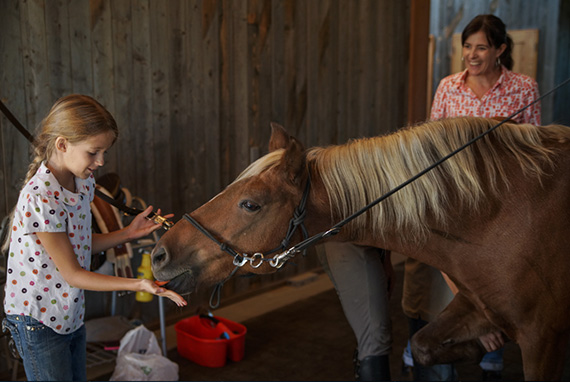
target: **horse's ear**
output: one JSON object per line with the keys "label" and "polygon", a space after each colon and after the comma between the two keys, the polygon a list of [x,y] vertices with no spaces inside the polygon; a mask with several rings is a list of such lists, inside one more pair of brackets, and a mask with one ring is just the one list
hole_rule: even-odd
{"label": "horse's ear", "polygon": [[270,138],[269,145],[269,153],[278,149],[284,149],[288,147],[291,140],[290,136],[284,128],[284,127],[274,122],[271,122],[272,133]]}
{"label": "horse's ear", "polygon": [[304,147],[298,140],[293,137],[290,137],[290,142],[284,153],[279,166],[282,168],[287,177],[287,180],[297,186],[301,185],[305,178],[306,172],[306,159]]}
{"label": "horse's ear", "polygon": [[281,160],[279,166],[286,175],[288,180],[293,184],[300,185],[305,173],[305,153],[304,146],[295,138],[289,135],[287,131],[281,125],[272,122],[271,125],[272,129],[272,133],[269,144],[269,151],[271,152],[280,149],[286,149]]}

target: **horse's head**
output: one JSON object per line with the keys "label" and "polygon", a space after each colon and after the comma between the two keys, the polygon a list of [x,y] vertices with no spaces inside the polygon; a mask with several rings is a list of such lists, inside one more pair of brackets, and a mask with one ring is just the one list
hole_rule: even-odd
{"label": "horse's head", "polygon": [[[306,158],[303,146],[295,139],[289,136],[281,126],[272,124],[273,130],[269,145],[270,153],[250,165],[247,170],[223,191],[208,202],[191,213],[191,217],[203,227],[213,238],[198,229],[187,219],[182,219],[163,235],[152,253],[152,266],[155,277],[160,280],[171,280],[167,287],[182,293],[190,292],[199,287],[207,287],[223,280],[231,273],[235,266],[233,256],[223,250],[219,244],[223,243],[238,253],[252,255],[257,252],[265,254],[279,247],[287,232],[290,219],[301,199],[307,179]],[[247,264],[237,273],[269,273],[275,270],[266,261],[257,269]],[[295,242],[300,241],[301,235],[296,233]]]}

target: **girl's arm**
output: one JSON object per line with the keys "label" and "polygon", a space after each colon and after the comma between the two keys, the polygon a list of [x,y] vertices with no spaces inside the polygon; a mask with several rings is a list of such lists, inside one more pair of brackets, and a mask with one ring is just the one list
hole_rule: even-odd
{"label": "girl's arm", "polygon": [[179,306],[184,306],[188,303],[182,297],[173,291],[160,287],[150,280],[118,277],[95,273],[84,269],[80,266],[70,242],[65,232],[37,232],[36,234],[44,247],[54,262],[58,270],[66,282],[72,286],[77,288],[96,291],[110,291],[123,290],[147,292],[152,294],[169,298]]}
{"label": "girl's arm", "polygon": [[[154,231],[161,228],[161,225],[156,223],[153,221],[145,218],[153,211],[153,206],[149,206],[144,211],[137,215],[133,221],[128,226],[123,229],[103,234],[93,234],[92,247],[92,253],[98,253],[121,244],[149,235]],[[167,219],[173,216],[173,213],[165,216]],[[158,208],[157,214],[161,215],[161,210]]]}

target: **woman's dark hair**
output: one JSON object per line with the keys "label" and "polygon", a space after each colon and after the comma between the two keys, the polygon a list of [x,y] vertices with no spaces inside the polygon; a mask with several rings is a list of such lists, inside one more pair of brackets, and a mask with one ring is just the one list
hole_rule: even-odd
{"label": "woman's dark hair", "polygon": [[491,45],[498,49],[502,44],[506,44],[506,48],[499,58],[502,65],[504,65],[508,70],[512,70],[513,65],[512,52],[513,42],[509,35],[507,34],[505,25],[500,18],[490,14],[485,15],[478,15],[466,26],[462,33],[461,40],[463,45],[468,37],[475,33],[481,31],[485,34],[490,45]]}

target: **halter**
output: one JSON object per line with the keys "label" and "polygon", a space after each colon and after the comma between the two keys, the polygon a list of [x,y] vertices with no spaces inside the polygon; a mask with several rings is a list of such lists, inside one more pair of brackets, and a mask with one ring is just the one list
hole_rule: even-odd
{"label": "halter", "polygon": [[[183,217],[188,221],[199,231],[219,246],[221,250],[233,257],[233,262],[234,268],[229,275],[215,286],[209,302],[211,308],[215,309],[219,306],[221,297],[221,291],[223,284],[233,276],[237,271],[241,267],[248,263],[254,269],[259,268],[263,263],[267,263],[274,268],[279,269],[292,257],[299,251],[291,252],[287,251],[279,253],[272,258],[266,257],[271,254],[282,251],[288,247],[291,240],[297,229],[300,228],[304,241],[309,236],[304,223],[306,215],[306,205],[310,189],[310,172],[299,204],[294,211],[293,216],[290,220],[287,232],[284,238],[278,246],[265,254],[257,252],[250,256],[245,253],[239,253],[229,245],[220,241],[205,228],[195,219],[187,213]],[[306,247],[303,251],[304,256],[306,253]],[[216,297],[216,304],[212,303]]]}

